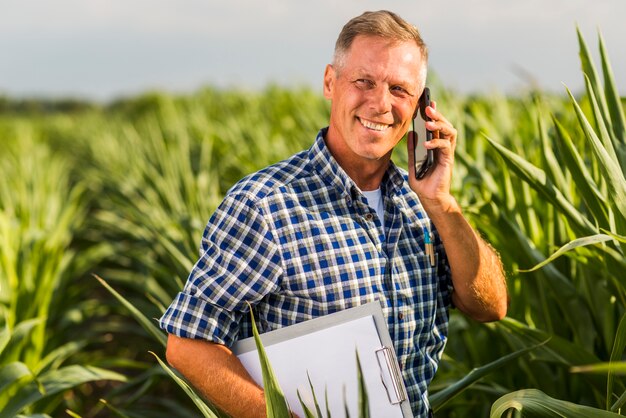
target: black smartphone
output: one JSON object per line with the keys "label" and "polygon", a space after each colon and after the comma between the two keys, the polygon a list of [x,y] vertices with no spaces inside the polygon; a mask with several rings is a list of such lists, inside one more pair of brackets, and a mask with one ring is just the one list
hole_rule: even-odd
{"label": "black smartphone", "polygon": [[418,102],[418,107],[415,118],[413,120],[413,130],[415,133],[414,150],[413,148],[414,158],[415,179],[421,179],[433,165],[434,161],[434,155],[433,150],[427,149],[423,145],[425,141],[430,141],[432,138],[432,132],[426,129],[425,122],[430,120],[430,119],[425,112],[426,107],[430,105],[431,100],[429,88],[426,86]]}

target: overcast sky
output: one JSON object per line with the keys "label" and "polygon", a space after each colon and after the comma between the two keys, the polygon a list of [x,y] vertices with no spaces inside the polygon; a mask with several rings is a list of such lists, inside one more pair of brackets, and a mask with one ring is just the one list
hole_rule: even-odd
{"label": "overcast sky", "polygon": [[575,27],[579,25],[592,51],[597,54],[597,30],[603,34],[618,85],[622,93],[626,92],[626,0],[387,0],[177,0],[0,0],[0,94],[15,96],[75,96],[104,100],[154,89],[187,93],[207,84],[222,87],[261,88],[270,82],[288,86],[307,85],[320,90],[324,67],[330,60],[336,37],[346,21],[366,10],[388,9],[396,12],[419,28],[430,49],[430,71],[436,73],[445,85],[462,92],[517,91],[529,86],[533,79],[542,89],[563,92],[563,83],[577,92],[582,84]]}

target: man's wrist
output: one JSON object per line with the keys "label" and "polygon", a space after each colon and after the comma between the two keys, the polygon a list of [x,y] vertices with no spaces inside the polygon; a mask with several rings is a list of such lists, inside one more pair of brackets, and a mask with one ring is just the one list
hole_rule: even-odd
{"label": "man's wrist", "polygon": [[449,195],[444,198],[432,199],[421,199],[422,204],[425,210],[428,214],[432,221],[436,223],[437,218],[448,215],[455,214],[463,214],[460,206],[456,200],[452,195]]}

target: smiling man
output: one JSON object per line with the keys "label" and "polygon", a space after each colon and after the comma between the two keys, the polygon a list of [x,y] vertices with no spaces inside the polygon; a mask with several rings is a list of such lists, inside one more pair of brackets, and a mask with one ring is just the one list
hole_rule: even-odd
{"label": "smiling man", "polygon": [[[435,151],[435,164],[424,178],[416,181],[410,160],[408,172],[392,164],[391,153],[407,132],[426,82],[427,50],[416,28],[389,11],[365,12],[346,24],[338,38],[333,62],[324,73],[324,94],[331,102],[330,124],[321,130],[310,149],[249,176],[234,186],[208,222],[201,244],[201,254],[185,285],[159,322],[168,333],[167,359],[207,398],[235,417],[265,417],[264,395],[229,349],[236,340],[252,336],[247,303],[253,307],[260,331],[264,332],[372,301],[379,301],[385,313],[415,417],[426,417],[431,413],[428,402],[428,385],[433,378],[447,339],[448,311],[453,305],[469,316],[480,321],[498,320],[507,313],[507,289],[498,255],[470,228],[450,190],[457,131],[434,106],[424,109],[432,120],[426,127],[437,135],[426,146]],[[432,237],[436,256],[434,264],[426,251],[426,233]],[[413,146],[413,134],[408,134],[408,148]]]}
{"label": "smiling man", "polygon": [[405,42],[373,36],[361,36],[354,38],[349,49],[337,51],[333,65],[327,66],[324,78],[324,94],[332,103],[329,129],[325,138],[328,148],[339,164],[362,190],[378,190],[383,174],[387,170],[393,149],[406,133],[416,109],[419,96],[424,89],[426,60],[422,49],[414,42]]}

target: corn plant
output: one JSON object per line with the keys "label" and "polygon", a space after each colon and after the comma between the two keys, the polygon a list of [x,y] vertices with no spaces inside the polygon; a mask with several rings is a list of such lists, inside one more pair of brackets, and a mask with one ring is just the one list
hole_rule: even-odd
{"label": "corn plant", "polygon": [[31,334],[40,321],[24,321],[17,325],[12,332],[6,327],[0,334],[0,418],[13,418],[19,413],[24,417],[48,417],[49,415],[35,412],[48,410],[63,393],[82,384],[102,380],[124,382],[127,378],[122,374],[97,367],[77,364],[64,366],[58,366],[66,357],[81,348],[79,344],[69,343],[53,351],[38,363],[35,368],[31,368],[24,362],[13,360],[15,353],[28,343]]}
{"label": "corn plant", "polygon": [[124,375],[88,365],[68,364],[68,360],[86,347],[88,343],[85,339],[65,340],[62,335],[73,327],[80,328],[81,324],[63,316],[70,311],[62,309],[63,303],[71,301],[65,291],[72,277],[80,272],[75,253],[71,247],[75,233],[85,219],[86,207],[83,198],[84,187],[71,184],[69,165],[61,158],[53,156],[47,146],[38,142],[36,131],[27,126],[20,126],[19,140],[9,133],[3,140],[5,147],[0,163],[0,328],[0,417],[13,417],[19,413],[36,416],[34,412],[49,413],[60,400],[64,392],[88,382],[102,380],[125,381]]}
{"label": "corn plant", "polygon": [[[507,395],[494,405],[490,416],[499,418],[504,412],[503,405],[515,405],[526,416],[536,416],[548,410],[558,410],[566,416],[613,416],[623,405],[626,388],[621,380],[608,373],[607,377],[586,375],[579,379],[570,374],[569,367],[606,360],[613,355],[621,356],[624,346],[615,347],[624,336],[618,333],[617,323],[625,310],[623,273],[626,269],[624,258],[626,226],[626,187],[624,157],[625,150],[624,113],[613,79],[608,58],[600,35],[600,47],[606,88],[602,90],[583,37],[578,33],[591,122],[574,96],[567,91],[580,129],[566,129],[556,115],[552,116],[553,130],[549,133],[540,111],[537,115],[538,144],[542,157],[536,160],[542,168],[491,139],[487,139],[507,166],[545,205],[544,211],[526,219],[507,214],[504,208],[492,205],[489,213],[497,223],[489,227],[505,231],[519,255],[524,255],[527,265],[536,267],[525,270],[526,274],[538,274],[549,286],[550,292],[545,295],[543,287],[538,288],[539,312],[527,311],[528,325],[512,320],[503,321],[503,335],[514,348],[552,335],[551,340],[536,356],[536,360],[564,365],[558,372],[562,385],[567,380],[577,382],[569,396],[576,395],[588,402],[595,397],[595,405],[614,412],[605,412],[555,400],[540,392],[530,391]],[[520,230],[519,222],[535,236],[550,243],[566,241],[558,251],[534,242]],[[550,368],[540,369],[528,373],[539,375],[549,373]],[[569,260],[558,259],[563,254],[571,256]],[[537,379],[537,385],[545,385],[550,379],[543,382]],[[551,386],[551,393],[562,392]],[[509,186],[504,190],[521,190]],[[531,223],[534,217],[541,222]]]}

